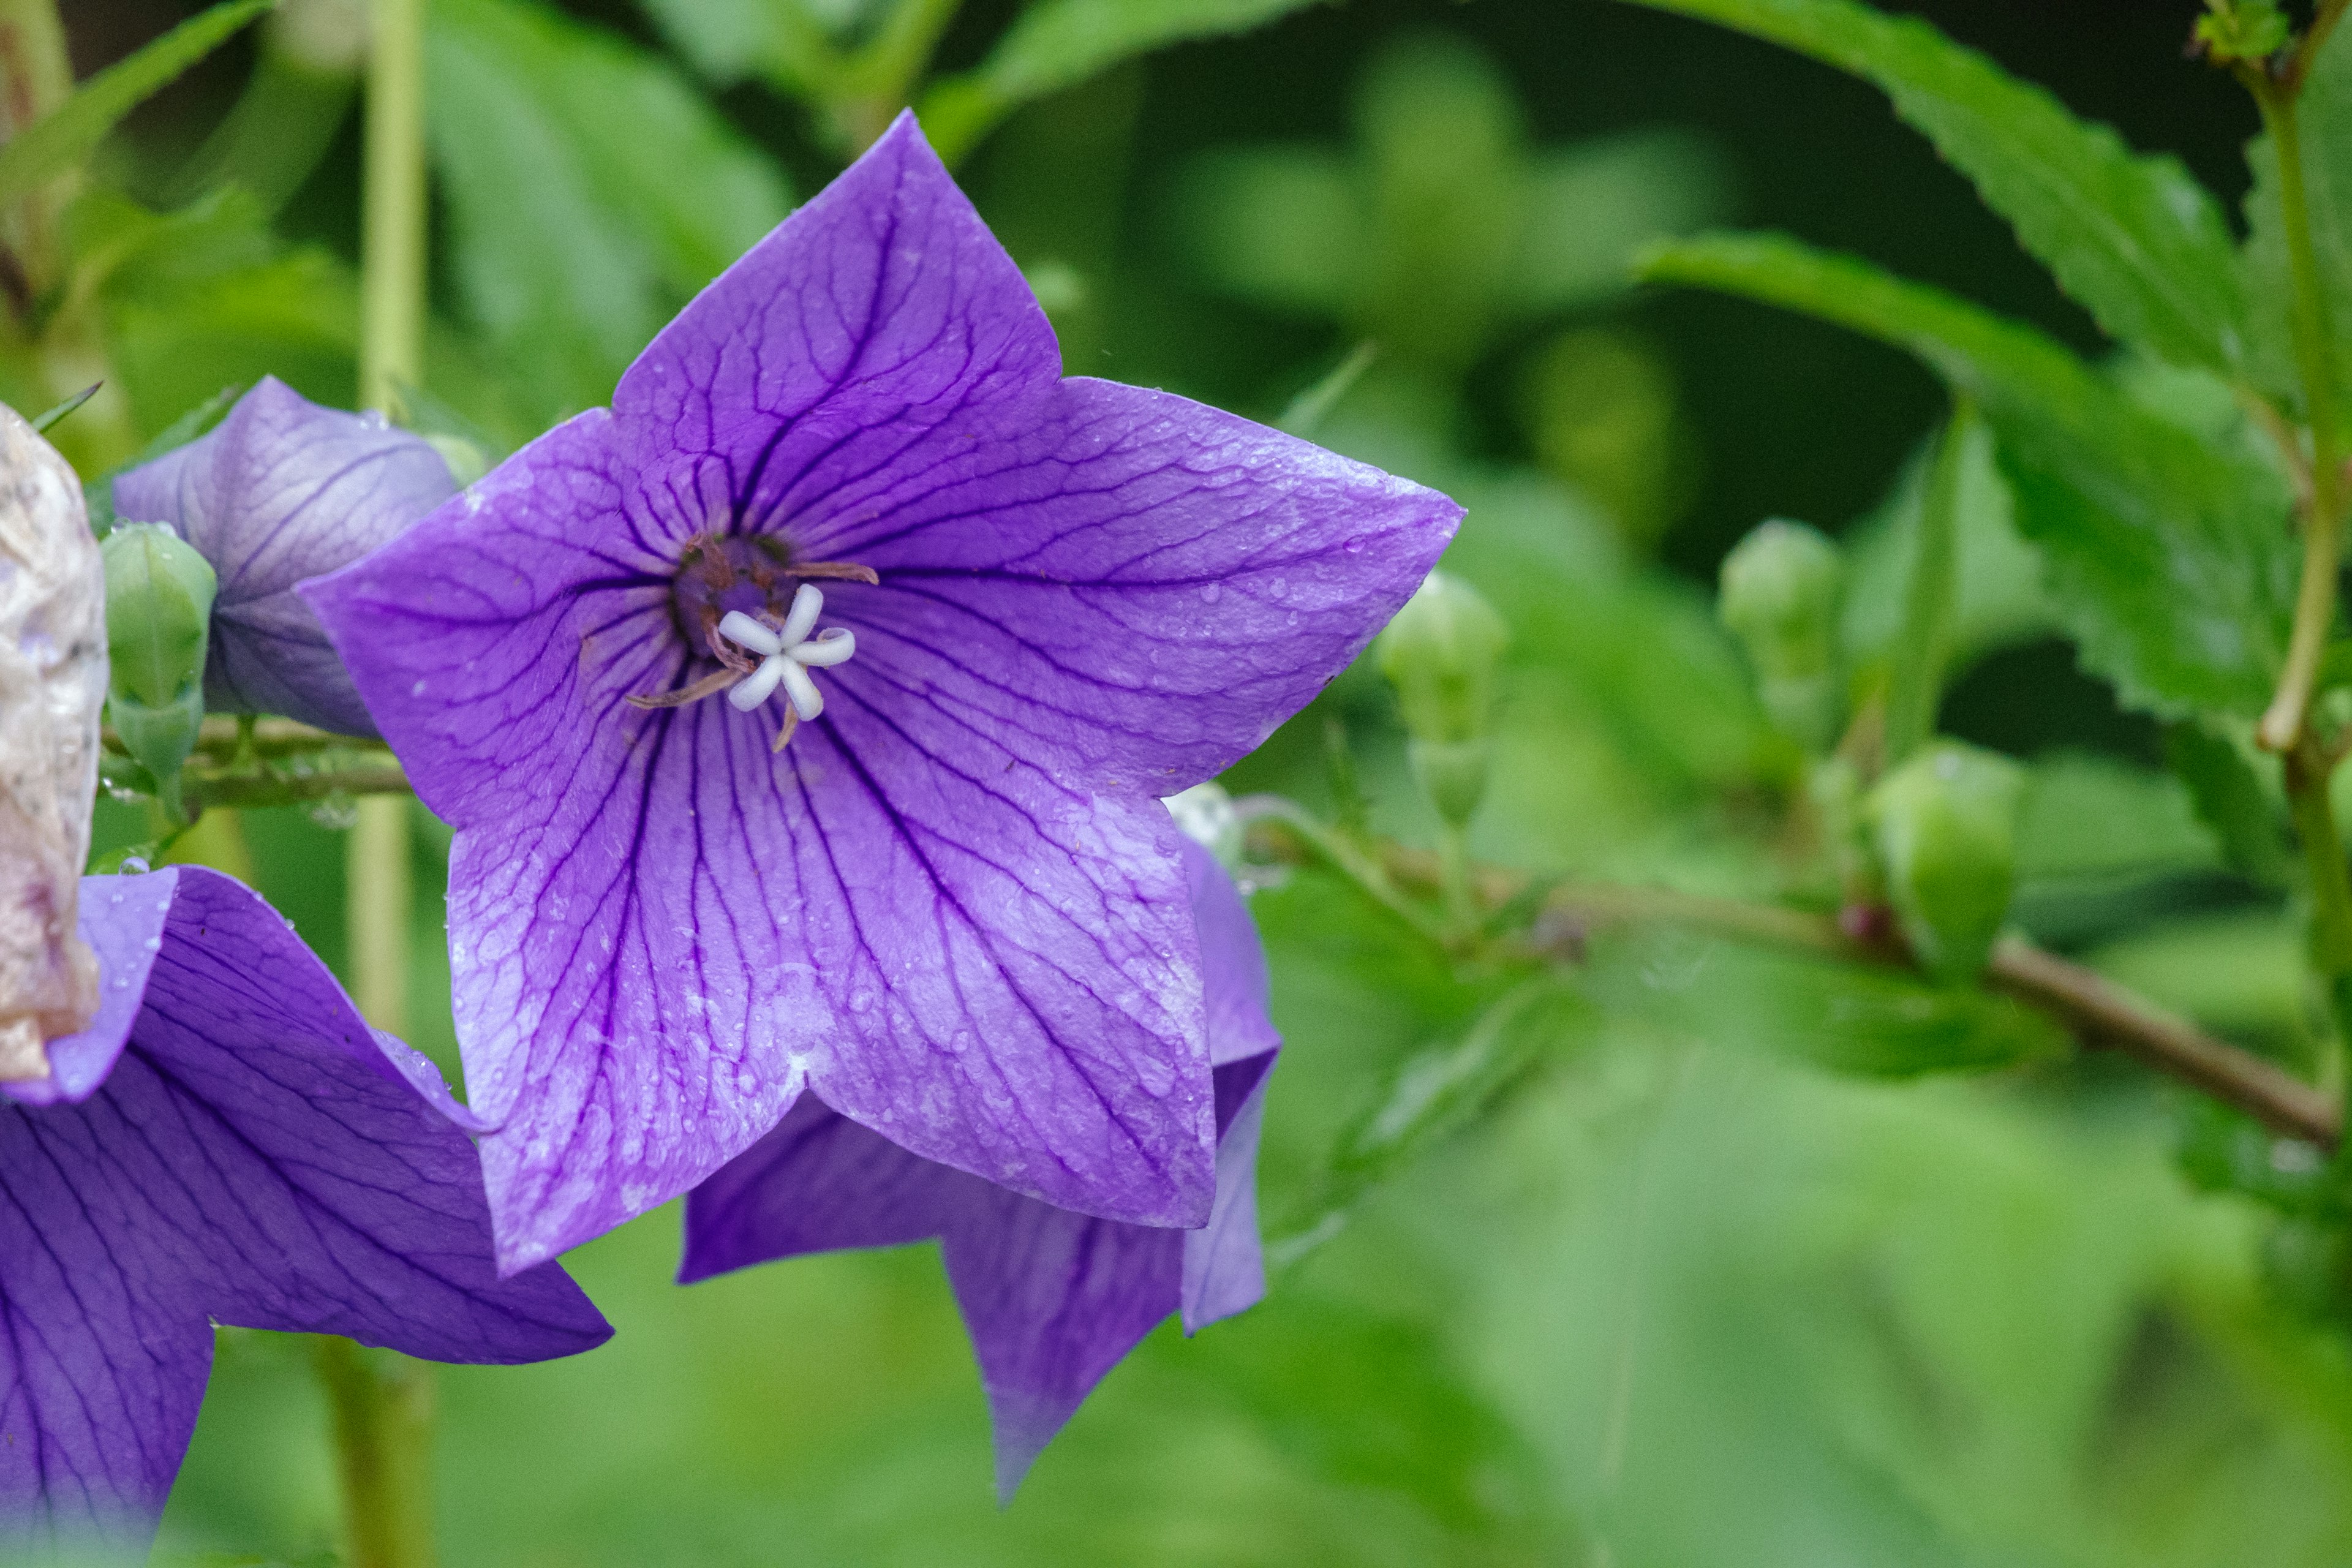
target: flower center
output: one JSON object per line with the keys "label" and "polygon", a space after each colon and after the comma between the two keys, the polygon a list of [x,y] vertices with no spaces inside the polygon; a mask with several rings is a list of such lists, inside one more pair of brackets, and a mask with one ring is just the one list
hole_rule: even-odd
{"label": "flower center", "polygon": [[782,692],[788,705],[772,749],[782,751],[801,721],[815,720],[824,710],[824,698],[808,671],[843,664],[856,652],[855,633],[843,626],[816,630],[824,595],[808,578],[877,583],[872,569],[851,563],[793,561],[787,542],[777,539],[704,535],[688,542],[674,585],[673,609],[688,647],[704,650],[720,667],[675,691],[629,696],[631,704],[646,710],[678,706],[725,691],[737,710],[750,712]]}

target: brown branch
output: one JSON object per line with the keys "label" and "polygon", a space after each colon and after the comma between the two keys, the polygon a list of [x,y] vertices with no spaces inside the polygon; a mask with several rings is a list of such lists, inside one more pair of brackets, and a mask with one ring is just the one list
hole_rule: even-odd
{"label": "brown branch", "polygon": [[[2101,975],[2014,936],[1995,944],[1985,983],[2056,1017],[2087,1045],[2113,1047],[2163,1074],[2247,1112],[2276,1132],[2332,1149],[2342,1136],[2342,1113],[2331,1097],[2252,1052],[2213,1037]],[[1556,928],[1548,940],[1538,927],[1538,952],[1564,960],[1580,955],[1582,933],[1598,927],[1640,923],[1669,924],[1849,962],[1909,967],[1912,961],[1898,940],[1864,942],[1848,933],[1833,917],[1792,909],[1648,889],[1578,882],[1554,889],[1543,900],[1542,912]],[[1289,820],[1263,810],[1255,800],[1241,803],[1255,847],[1293,864],[1311,858],[1315,848]],[[1379,866],[1394,886],[1427,896],[1439,888],[1439,858],[1429,852],[1385,843],[1379,847]],[[1510,870],[1482,866],[1472,870],[1473,890],[1486,908],[1498,909],[1528,889],[1530,879]]]}
{"label": "brown branch", "polygon": [[2005,937],[1995,948],[1988,975],[1989,984],[2063,1017],[2086,1040],[2112,1047],[2154,1068],[2250,1113],[2276,1132],[2333,1148],[2342,1133],[2341,1111],[2332,1098],[2260,1057],[2210,1037],[2095,973],[2044,952],[2021,939]]}

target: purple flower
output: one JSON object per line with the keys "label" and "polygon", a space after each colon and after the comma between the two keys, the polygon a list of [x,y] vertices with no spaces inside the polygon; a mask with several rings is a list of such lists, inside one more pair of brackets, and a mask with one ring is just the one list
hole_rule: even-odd
{"label": "purple flower", "polygon": [[1213,1194],[1213,1110],[1194,936],[1165,796],[1210,776],[1254,747],[1354,656],[1426,572],[1460,515],[1444,497],[1171,395],[1059,374],[1057,345],[1027,286],[906,116],[855,166],[747,254],[660,334],[622,379],[614,404],[557,427],[390,547],[307,590],[424,801],[455,827],[449,914],[458,1035],[475,1101],[503,1124],[482,1146],[504,1264],[530,1265],[690,1188],[777,1125],[801,1091],[917,1154],[1063,1206],[1146,1224],[1202,1225]]}
{"label": "purple flower", "polygon": [[441,1361],[512,1363],[564,1355],[599,1344],[611,1331],[587,1300],[555,1266],[501,1281],[495,1268],[478,1163],[438,1075],[419,1055],[368,1028],[326,970],[268,905],[231,879],[194,867],[82,881],[79,931],[100,957],[100,1010],[89,1030],[52,1042],[48,1079],[6,1086],[0,1105],[0,1558],[91,1540],[138,1547],[151,1535],[194,1426],[211,1359],[213,1322],[338,1334]]}
{"label": "purple flower", "polygon": [[275,378],[264,377],[211,433],[114,479],[114,507],[124,521],[168,523],[202,554],[218,574],[205,682],[207,704],[216,710],[277,713],[338,732],[373,737],[376,729],[312,611],[295,593],[297,584],[347,565],[415,524],[457,491],[443,457],[423,437],[388,426],[379,416],[352,414],[314,405]]}
{"label": "purple flower", "polygon": [[1061,1210],[909,1153],[804,1095],[775,1130],[688,1194],[681,1280],[688,1282],[775,1258],[824,1250],[901,1244],[936,1237],[981,1365],[994,1426],[999,1498],[1008,1500],[1034,1459],[1105,1374],[1160,1321],[1179,1310],[1188,1333],[1253,1305],[1265,1292],[1255,1205],[1255,1169],[1265,1080],[1280,1040],[1266,1015],[1266,967],[1242,898],[1210,853],[1186,840],[1183,853],[1201,946],[1219,1139],[1215,1205],[1207,1228],[1186,1231],[1129,1225]]}

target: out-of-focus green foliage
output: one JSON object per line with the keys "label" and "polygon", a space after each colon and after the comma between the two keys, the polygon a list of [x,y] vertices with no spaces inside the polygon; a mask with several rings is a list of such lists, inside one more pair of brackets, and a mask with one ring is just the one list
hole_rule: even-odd
{"label": "out-of-focus green foliage", "polygon": [[2058,612],[2092,667],[2113,679],[2127,700],[2169,716],[2202,708],[2252,713],[2266,704],[2284,644],[2298,557],[2280,521],[2287,510],[2284,482],[2254,457],[2192,442],[2160,416],[2142,411],[2053,340],[1936,290],[1896,279],[1865,263],[1771,237],[1716,237],[1653,249],[1644,265],[1650,277],[1717,288],[1793,307],[1884,339],[1918,355],[1982,404],[2017,500],[2019,530],[2042,550]]}
{"label": "out-of-focus green foliage", "polygon": [[[1260,1208],[1271,1243],[1267,1301],[1191,1341],[1155,1334],[1080,1412],[1007,1511],[989,1501],[986,1420],[976,1375],[932,1248],[836,1256],[670,1284],[677,1220],[662,1212],[568,1260],[621,1332],[570,1363],[441,1374],[440,1531],[445,1562],[465,1564],[1610,1563],[1621,1568],[2332,1568],[2352,1552],[2352,1184],[2341,1162],[2084,1044],[2047,1010],[1969,983],[2000,935],[2029,937],[2299,1075],[2335,1071],[2336,1026],[2316,998],[2303,844],[2286,827],[2282,769],[2250,742],[2271,697],[2297,573],[2304,404],[2291,339],[2276,157],[2258,140],[2242,247],[2215,196],[1933,28],[1853,0],[1644,0],[1811,55],[1881,88],[2120,352],[2101,362],[1973,302],[1771,237],[1685,238],[1733,207],[1757,149],[1707,142],[1646,103],[1698,28],[1647,34],[1639,56],[1594,47],[1589,101],[1529,97],[1530,60],[1499,38],[1564,53],[1608,12],[1496,0],[1394,14],[1298,0],[433,0],[434,321],[415,424],[488,458],[608,395],[667,318],[805,193],[912,103],[1015,254],[1083,372],[1224,399],[1448,492],[1467,509],[1444,568],[1507,635],[1476,638],[1481,795],[1444,799],[1416,734],[1434,731],[1418,687],[1403,700],[1368,659],[1255,753],[1226,782],[1328,821],[1327,852],[1271,858],[1265,834],[1243,862],[1286,1047],[1269,1085]],[[0,397],[40,409],[103,379],[56,431],[108,526],[104,474],[188,439],[274,373],[315,398],[353,401],[352,93],[357,44],[291,0],[247,58],[227,50],[59,189],[30,296],[0,281]],[[1810,577],[1763,617],[1808,701],[1790,723],[1738,599],[1677,531],[1753,411],[1692,378],[1654,282],[1760,300],[1895,343],[1946,384],[1955,412],[1856,475],[1857,516],[1807,512],[1836,542],[1843,593]],[[159,1563],[331,1562],[334,1501],[321,1411],[299,1345],[229,1330]],[[349,798],[207,814],[176,837],[151,798],[156,781],[110,754],[95,861],[199,855],[245,870],[331,962],[342,962]],[[2336,353],[2352,369],[2352,35],[2340,30],[2312,68],[2299,112]],[[455,1074],[440,893],[449,837],[418,809],[415,1042]],[[1853,473],[1849,400],[1869,395],[1793,376],[1774,394],[1814,420],[1806,461]],[[1768,97],[1772,134],[1794,139],[1813,80],[1738,55],[1706,90]],[[2057,673],[2137,713],[2079,736],[2051,716]],[[2009,760],[1958,750],[1965,714],[2041,716]],[[1454,872],[1436,852],[1465,821],[1467,851],[1493,876],[1462,909],[1433,890]],[[2320,681],[2321,730],[2352,721],[2352,661],[2338,651]],[[1939,758],[1980,763],[1974,799],[1931,796]],[[1807,154],[1833,203],[1844,157]]]}

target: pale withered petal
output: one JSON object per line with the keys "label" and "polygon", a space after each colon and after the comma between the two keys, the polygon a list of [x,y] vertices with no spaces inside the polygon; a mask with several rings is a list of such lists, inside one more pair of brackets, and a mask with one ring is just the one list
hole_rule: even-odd
{"label": "pale withered petal", "polygon": [[185,867],[82,882],[80,927],[103,972],[97,1021],[54,1046],[55,1076],[0,1093],[0,1560],[83,1542],[137,1552],[152,1534],[193,1429],[209,1369],[214,1323],[342,1335],[435,1360],[529,1362],[590,1349],[610,1332],[592,1305],[553,1264],[504,1280],[498,1275],[478,1163],[464,1131],[425,1092],[414,1052],[370,1030],[318,959],[259,897],[220,873]]}
{"label": "pale withered petal", "polygon": [[306,591],[425,803],[457,827],[449,910],[457,1026],[476,1100],[502,1128],[482,1145],[504,1258],[514,1267],[551,1256],[691,1187],[774,1127],[801,1090],[912,1152],[1058,1205],[1142,1224],[1202,1225],[1214,1197],[1214,1109],[1193,931],[1164,797],[1212,775],[1254,747],[1353,658],[1427,571],[1460,516],[1444,497],[1180,396],[1059,374],[1057,344],[1020,273],[906,118],[856,164],[705,290],[626,373],[613,405],[554,429],[393,545]]}
{"label": "pale withered petal", "polygon": [[87,1027],[97,1001],[97,969],[88,948],[76,933],[77,889],[89,849],[107,672],[102,571],[98,545],[88,528],[79,484],[69,466],[13,410],[0,405],[0,1081],[26,1081],[47,1075],[45,1041]]}
{"label": "pale withered petal", "polygon": [[199,439],[115,478],[114,503],[120,518],[171,525],[213,565],[217,580],[205,682],[207,704],[215,710],[278,713],[341,733],[373,737],[375,727],[311,609],[295,592],[298,584],[350,564],[420,521],[457,489],[441,453],[422,437],[391,426],[377,414],[355,414],[313,405],[277,379],[266,377],[243,396],[219,426]]}
{"label": "pale withered petal", "polygon": [[1160,1321],[1179,1311],[1188,1333],[1254,1305],[1265,1289],[1255,1213],[1255,1172],[1266,1079],[1280,1042],[1268,1018],[1265,963],[1241,896],[1210,853],[1188,840],[1182,847],[1202,953],[1219,1132],[1215,1204],[1207,1227],[1187,1231],[1128,1225],[1054,1207],[913,1155],[804,1095],[777,1129],[688,1194],[681,1279],[688,1282],[761,1262],[816,1251],[900,1244],[936,1237],[981,1366],[994,1426],[999,1497],[1008,1499],[1039,1453],[1099,1381]]}

